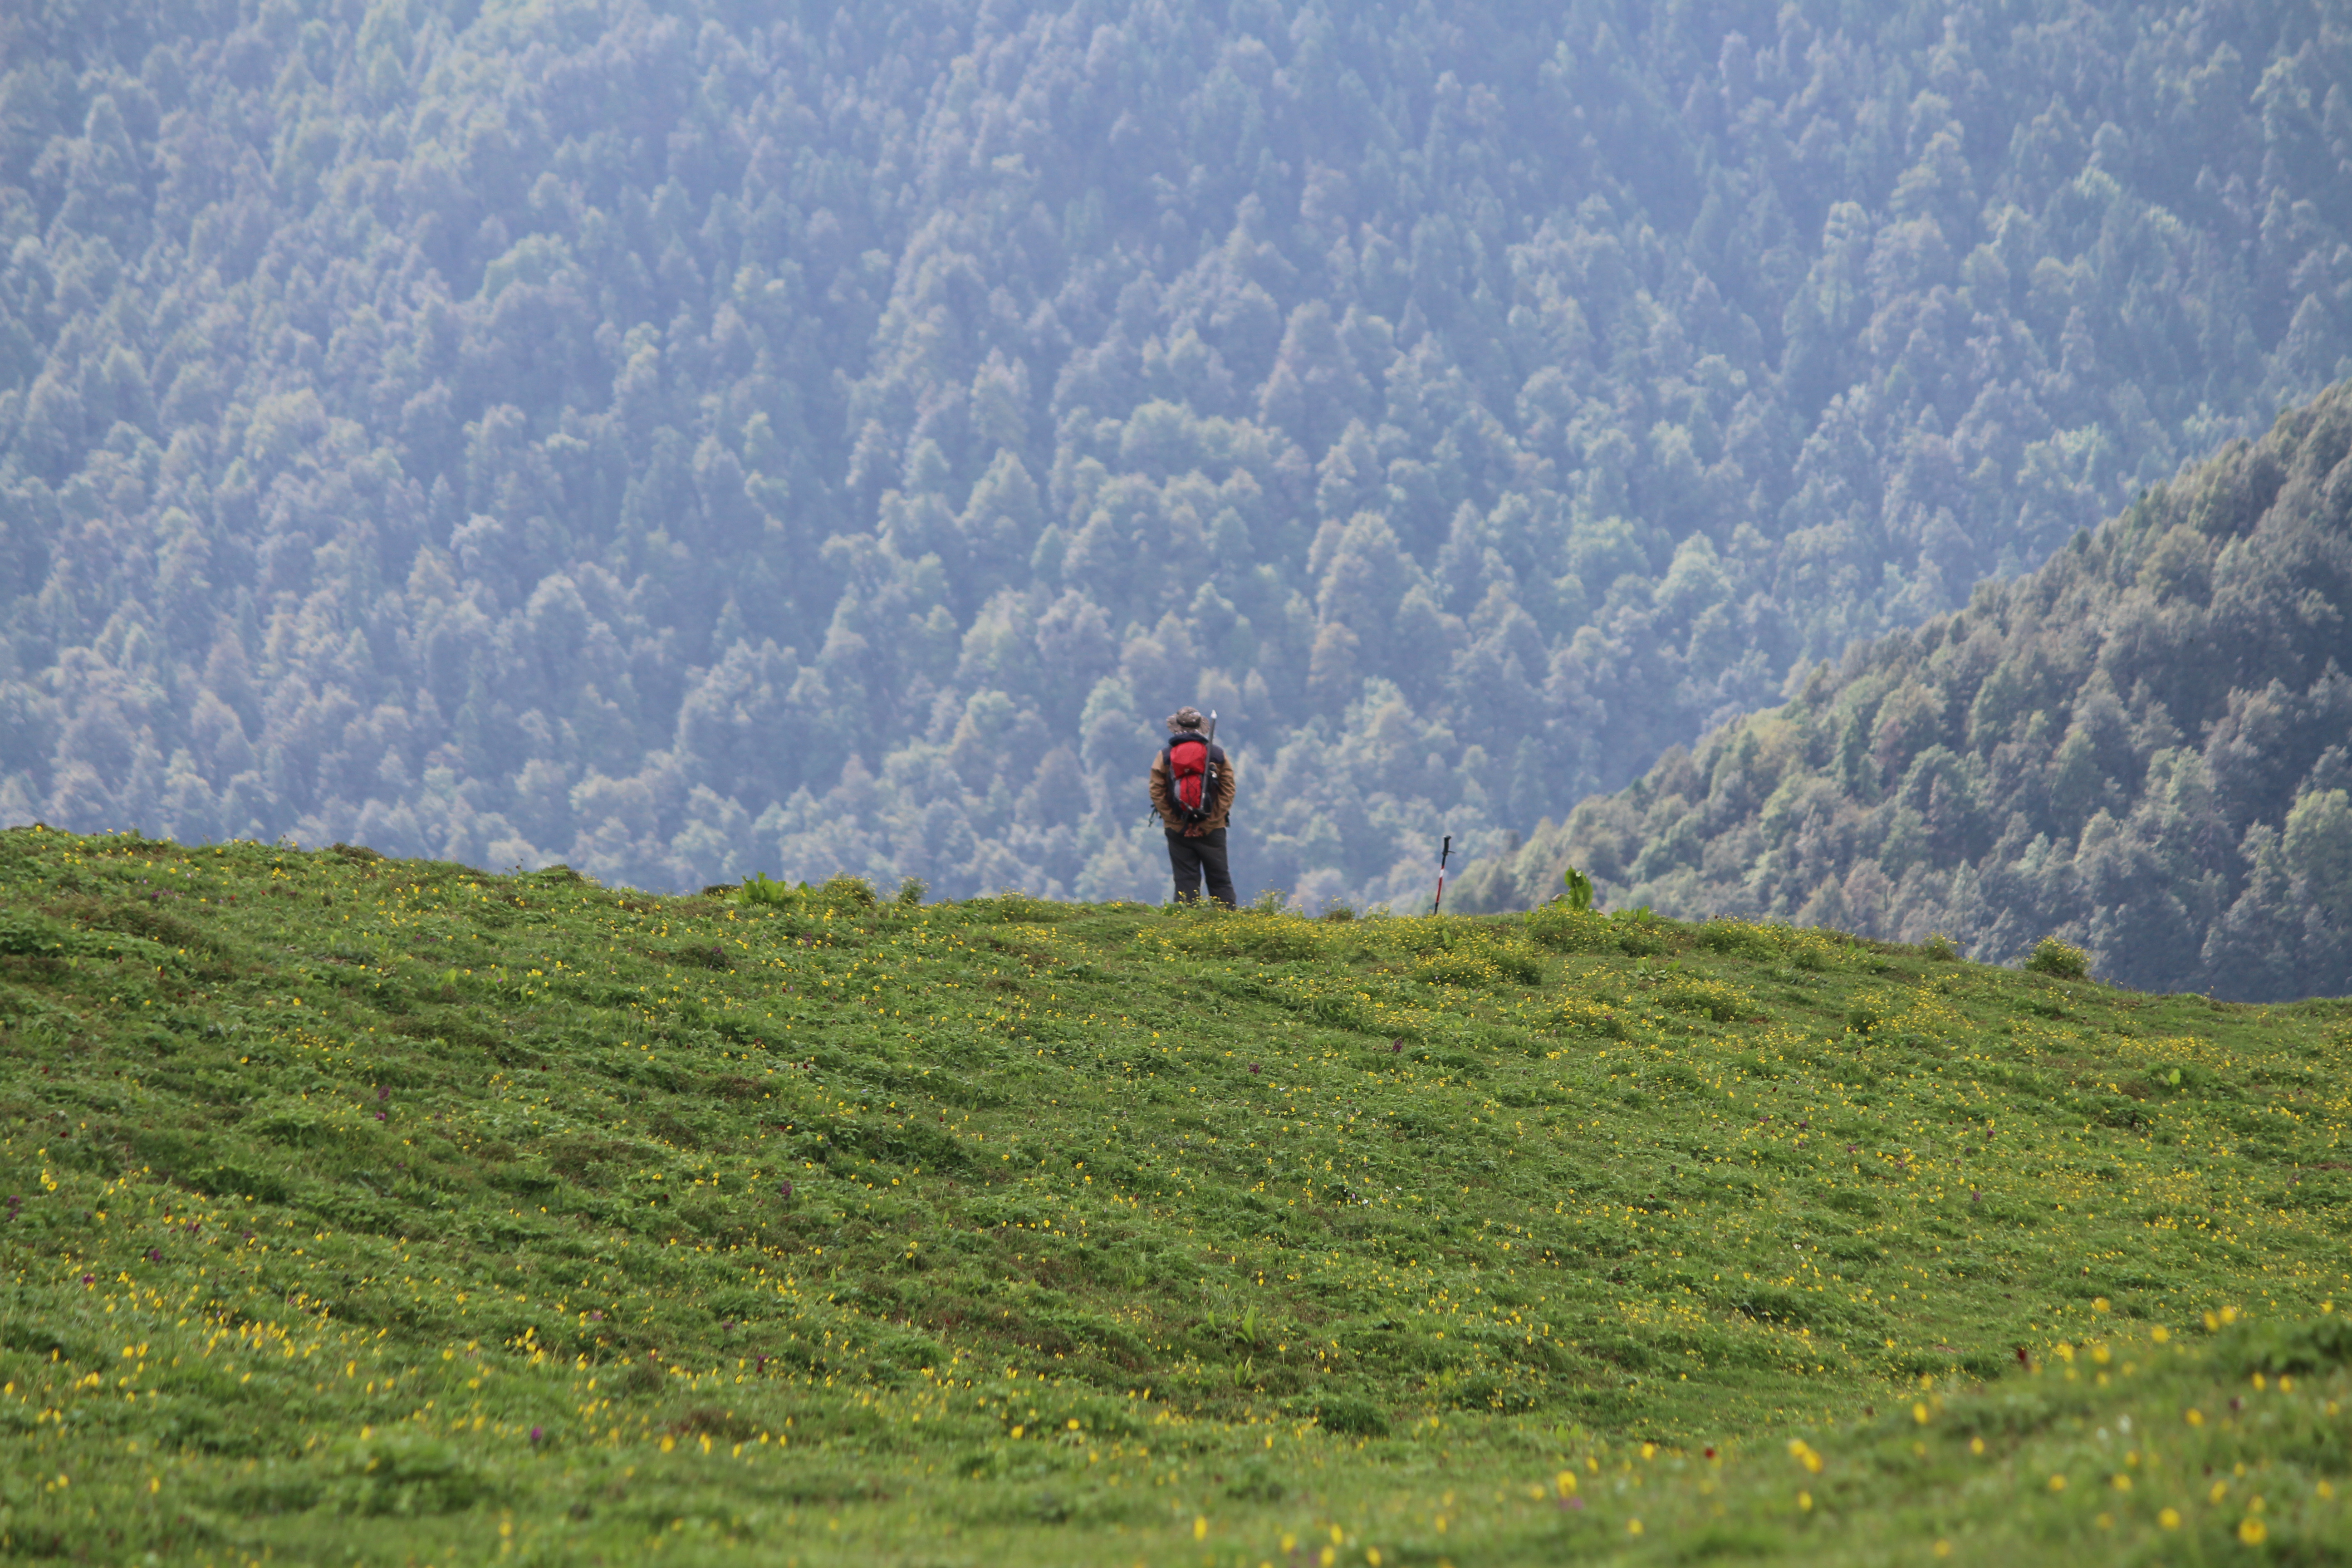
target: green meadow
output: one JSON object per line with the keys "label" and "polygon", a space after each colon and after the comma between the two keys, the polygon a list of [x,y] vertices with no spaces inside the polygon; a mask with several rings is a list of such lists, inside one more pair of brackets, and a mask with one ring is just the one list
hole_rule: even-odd
{"label": "green meadow", "polygon": [[2352,1192],[2346,1004],[2234,1006],[1788,928],[1544,910],[1525,917],[1328,919],[988,899],[942,905],[849,881],[655,898],[550,871],[498,878],[450,864],[18,829],[0,839],[0,1556],[95,1562],[1414,1564],[1782,1558],[1803,1563],[2352,1561]]}

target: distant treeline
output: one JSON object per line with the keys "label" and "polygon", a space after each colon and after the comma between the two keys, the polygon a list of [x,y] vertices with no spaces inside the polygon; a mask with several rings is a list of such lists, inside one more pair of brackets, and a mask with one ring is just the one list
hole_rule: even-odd
{"label": "distant treeline", "polygon": [[2155,481],[2352,368],[2352,47],[2329,6],[2026,1],[1392,5],[1266,0],[752,6],[681,0],[478,7],[471,0],[56,0],[0,7],[0,819],[373,844],[497,865],[562,858],[605,879],[669,888],[768,873],[928,877],[938,889],[1152,895],[1161,883],[1139,784],[1159,717],[1187,700],[1215,707],[1245,772],[1238,850],[1246,887],[1417,900],[1440,832],[1476,847],[1638,774],[1669,745],[1778,696],[1793,664],[1959,605],[1979,577],[2024,569]]}

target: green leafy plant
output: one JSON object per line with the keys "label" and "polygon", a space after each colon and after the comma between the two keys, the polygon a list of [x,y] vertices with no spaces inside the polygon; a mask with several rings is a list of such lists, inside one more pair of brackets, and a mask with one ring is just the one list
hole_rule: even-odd
{"label": "green leafy plant", "polygon": [[1865,993],[1858,995],[1850,1005],[1845,1016],[1846,1026],[1850,1031],[1867,1034],[1883,1026],[1899,1016],[1903,1009],[1898,999],[1882,993]]}
{"label": "green leafy plant", "polygon": [[1388,934],[1421,959],[1413,973],[1425,983],[1462,985],[1484,984],[1506,979],[1527,986],[1541,983],[1542,963],[1531,946],[1510,939],[1506,928],[1440,914],[1388,922]]}
{"label": "green leafy plant", "polygon": [[756,906],[771,908],[783,907],[797,901],[802,890],[782,881],[770,879],[763,873],[755,873],[742,880],[736,896],[743,902]]}
{"label": "green leafy plant", "polygon": [[2023,967],[2028,971],[2061,978],[2080,979],[2088,973],[2088,956],[2085,951],[2053,935],[2042,937],[2024,961]]}
{"label": "green leafy plant", "polygon": [[1522,986],[1540,985],[1545,978],[1544,967],[1539,958],[1530,948],[1516,942],[1496,942],[1486,949],[1486,956],[1504,978]]}
{"label": "green leafy plant", "polygon": [[1501,978],[1500,971],[1486,955],[1474,952],[1441,952],[1422,959],[1413,968],[1414,977],[1426,984],[1465,986],[1484,984]]}
{"label": "green leafy plant", "polygon": [[394,1428],[344,1441],[335,1447],[330,1463],[329,1497],[341,1511],[373,1516],[414,1517],[444,1514],[467,1510],[494,1498],[499,1489],[496,1479],[482,1464],[479,1456],[447,1437]]}
{"label": "green leafy plant", "polygon": [[1657,998],[1663,1005],[1682,1011],[1701,1014],[1720,1022],[1728,1022],[1752,1015],[1758,1008],[1754,995],[1727,981],[1688,975],[1666,982],[1658,988]]}
{"label": "green leafy plant", "polygon": [[1668,928],[1647,904],[1613,911],[1607,917],[1619,950],[1631,956],[1648,956],[1667,951],[1672,940]]}
{"label": "green leafy plant", "polygon": [[1387,1414],[1370,1401],[1356,1396],[1339,1395],[1325,1398],[1314,1409],[1317,1423],[1325,1430],[1347,1437],[1384,1437],[1390,1435],[1391,1423]]}
{"label": "green leafy plant", "polygon": [[1525,927],[1531,941],[1558,952],[1591,952],[1616,949],[1618,933],[1606,916],[1591,910],[1572,909],[1563,900],[1555,900],[1530,912],[1525,919]]}
{"label": "green leafy plant", "polygon": [[73,932],[57,922],[20,909],[0,910],[0,954],[58,957],[79,950],[79,944]]}
{"label": "green leafy plant", "polygon": [[865,877],[841,873],[830,878],[816,889],[820,899],[833,909],[856,911],[874,909],[880,900],[872,882]]}
{"label": "green leafy plant", "polygon": [[1561,897],[1568,908],[1579,912],[1590,910],[1592,906],[1594,892],[1593,883],[1589,876],[1575,867],[1570,866],[1562,872],[1566,891]]}
{"label": "green leafy plant", "polygon": [[1286,962],[1319,957],[1328,942],[1339,940],[1339,934],[1298,915],[1286,912],[1226,911],[1209,905],[1183,906],[1175,911],[1179,918],[1165,939],[1170,946],[1189,952],[1254,956],[1267,962]]}

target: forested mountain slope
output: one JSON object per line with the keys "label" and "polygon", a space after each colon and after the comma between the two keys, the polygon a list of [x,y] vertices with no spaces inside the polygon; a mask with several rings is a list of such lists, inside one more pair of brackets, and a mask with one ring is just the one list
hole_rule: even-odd
{"label": "forested mountain slope", "polygon": [[2144,988],[2259,1000],[2352,992],[2352,383],[2161,487],[2020,582],[1979,585],[1966,610],[1851,649],[1839,665],[1816,667],[1789,705],[1731,721],[1618,795],[1586,801],[1515,855],[1472,867],[1457,893],[1465,910],[1515,907],[1551,896],[1564,864],[1587,868],[1607,899],[1685,914],[1733,910],[1916,940],[1941,931],[1980,957],[2005,960],[2053,931],[2087,946],[2102,976]]}
{"label": "forested mountain slope", "polygon": [[556,858],[648,887],[845,869],[1100,897],[1157,887],[1138,782],[1158,717],[1186,699],[1217,706],[1246,768],[1244,876],[1319,896],[1419,891],[1425,839],[1480,842],[1632,777],[1669,744],[1776,694],[1791,662],[1958,605],[1981,575],[2022,569],[2149,483],[2345,372],[2352,337],[2352,108],[2343,26],[2313,4],[1683,5],[920,4],[884,6],[61,0],[0,16],[0,819],[375,844],[497,865]]}

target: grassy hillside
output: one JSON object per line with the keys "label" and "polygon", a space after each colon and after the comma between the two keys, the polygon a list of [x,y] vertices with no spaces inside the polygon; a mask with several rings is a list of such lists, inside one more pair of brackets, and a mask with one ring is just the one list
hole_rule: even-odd
{"label": "grassy hillside", "polygon": [[604,889],[560,869],[506,879],[445,864],[17,830],[0,836],[0,1248],[7,1270],[0,1424],[23,1462],[0,1472],[0,1547],[32,1557],[407,1561],[1508,1563],[1574,1549],[1674,1559],[1717,1549],[1831,1560],[2081,1551],[2173,1561],[2236,1551],[2242,1528],[2308,1562],[2340,1560],[2348,1428],[2345,1007],[2331,1002],[2264,1009],[2128,993],[1789,928],[1567,915],[1349,921],[1003,900],[877,902],[862,883],[664,899]]}

